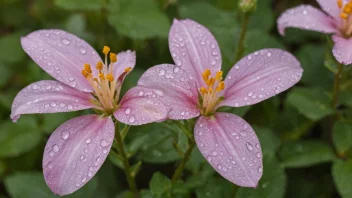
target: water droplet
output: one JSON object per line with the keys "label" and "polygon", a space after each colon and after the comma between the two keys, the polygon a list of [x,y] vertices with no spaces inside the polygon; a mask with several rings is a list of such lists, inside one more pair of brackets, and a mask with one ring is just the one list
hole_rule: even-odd
{"label": "water droplet", "polygon": [[53,150],[52,152],[51,150],[49,153],[49,156],[53,156],[54,154]]}
{"label": "water droplet", "polygon": [[131,113],[131,109],[130,108],[126,108],[128,109],[125,109],[125,114],[127,114],[127,115]]}
{"label": "water droplet", "polygon": [[258,172],[261,173],[263,170],[262,166],[259,166],[258,168]]}
{"label": "water droplet", "polygon": [[130,116],[128,121],[131,123],[135,122],[135,117],[134,116]]}
{"label": "water droplet", "polygon": [[86,49],[82,47],[79,48],[81,49],[79,49],[81,54],[86,54]]}
{"label": "water droplet", "polygon": [[62,139],[67,140],[69,137],[69,132],[65,131],[62,131],[61,135]]}
{"label": "water droplet", "polygon": [[179,71],[179,67],[174,67],[173,70],[174,73],[177,73]]}
{"label": "water droplet", "polygon": [[164,69],[160,69],[159,74],[160,76],[165,75],[165,70]]}
{"label": "water droplet", "polygon": [[253,94],[253,92],[251,90],[249,93],[248,91],[248,95],[250,98]]}
{"label": "water droplet", "polygon": [[222,169],[222,166],[220,164],[216,167],[220,170]]}
{"label": "water droplet", "polygon": [[68,105],[68,107],[67,108],[71,110],[72,108],[73,110],[73,106],[72,105]]}
{"label": "water droplet", "polygon": [[103,139],[100,141],[100,146],[102,147],[106,147],[110,145],[110,144],[107,140]]}
{"label": "water droplet", "polygon": [[271,57],[272,54],[270,53],[272,52],[268,52],[267,55],[267,57]]}
{"label": "water droplet", "polygon": [[84,155],[81,155],[80,159],[83,160],[84,159]]}
{"label": "water droplet", "polygon": [[261,155],[258,151],[258,153],[256,153],[256,155],[259,159],[261,156]]}
{"label": "water droplet", "polygon": [[213,151],[212,154],[213,156],[217,156],[217,152],[215,151]]}
{"label": "water droplet", "polygon": [[61,40],[64,45],[69,45],[70,43],[71,42],[67,39],[65,38]]}
{"label": "water droplet", "polygon": [[247,149],[250,151],[254,150],[253,149],[252,143],[251,145],[248,141],[246,144]]}
{"label": "water droplet", "polygon": [[181,66],[182,64],[183,63],[179,60],[176,60],[175,62],[177,66]]}
{"label": "water droplet", "polygon": [[247,131],[244,130],[239,133],[243,136],[246,136]]}
{"label": "water droplet", "polygon": [[59,146],[55,144],[54,144],[52,148],[54,152],[58,152],[59,150]]}
{"label": "water droplet", "polygon": [[86,141],[86,144],[90,144],[91,143],[91,139],[89,137]]}
{"label": "water droplet", "polygon": [[87,180],[86,177],[83,177],[81,181],[83,183]]}
{"label": "water droplet", "polygon": [[260,147],[259,143],[258,143],[255,145],[258,150]]}
{"label": "water droplet", "polygon": [[139,91],[139,96],[143,96],[144,92],[143,91]]}
{"label": "water droplet", "polygon": [[76,187],[80,187],[80,183],[76,183]]}

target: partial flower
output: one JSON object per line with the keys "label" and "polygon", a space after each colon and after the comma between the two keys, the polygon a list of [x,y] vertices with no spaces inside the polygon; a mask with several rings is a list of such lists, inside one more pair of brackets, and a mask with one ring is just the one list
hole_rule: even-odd
{"label": "partial flower", "polygon": [[287,52],[279,49],[265,49],[250,54],[234,65],[224,80],[221,69],[222,59],[218,44],[214,37],[206,28],[194,21],[188,19],[183,21],[174,20],[169,35],[169,45],[172,57],[177,65],[165,64],[155,66],[146,71],[139,80],[137,85],[157,90],[165,94],[160,98],[172,109],[169,114],[169,118],[174,120],[187,119],[198,117],[194,131],[195,140],[200,151],[213,168],[226,179],[238,185],[248,187],[256,187],[263,172],[262,153],[259,141],[252,127],[244,120],[236,115],[229,113],[217,112],[218,108],[222,106],[238,107],[255,104],[271,97],[289,88],[299,81],[303,71],[297,59]]}
{"label": "partial flower", "polygon": [[347,65],[352,63],[352,49],[351,45],[352,41],[352,0],[317,0],[321,7],[323,11],[320,10],[309,5],[301,5],[297,7],[292,8],[284,12],[279,18],[277,22],[278,24],[278,29],[281,35],[284,35],[285,29],[289,27],[293,27],[306,30],[310,30],[324,33],[329,34],[333,34],[332,39],[335,44],[333,48],[333,54],[338,61],[343,64]]}
{"label": "partial flower", "polygon": [[46,145],[43,158],[43,171],[46,183],[55,194],[66,195],[76,191],[84,185],[94,176],[105,160],[111,148],[115,132],[112,114],[119,121],[129,125],[139,125],[166,119],[169,110],[159,101],[160,93],[147,88],[135,87],[128,91],[120,101],[119,96],[124,77],[135,67],[135,53],[130,51],[121,52],[117,54],[110,52],[110,48],[106,46],[103,48],[104,60],[102,60],[98,54],[89,44],[72,34],[59,30],[39,30],[21,38],[21,43],[24,50],[40,67],[57,80],[45,80],[33,83],[20,91],[15,98],[12,107],[11,118],[15,123],[21,114],[67,112],[93,108],[98,113],[76,117],[64,123],[53,132]]}

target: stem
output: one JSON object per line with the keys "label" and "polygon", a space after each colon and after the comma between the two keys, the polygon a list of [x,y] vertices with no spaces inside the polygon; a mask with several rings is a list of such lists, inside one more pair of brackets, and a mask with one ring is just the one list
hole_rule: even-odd
{"label": "stem", "polygon": [[120,132],[119,129],[118,121],[116,121],[115,124],[115,137],[117,145],[117,148],[122,159],[123,164],[124,166],[124,170],[130,189],[133,193],[135,197],[135,198],[139,198],[140,197],[134,177],[132,177],[131,172],[131,168],[126,152],[125,153],[124,142],[122,141],[122,137]]}
{"label": "stem", "polygon": [[340,63],[338,63],[338,70],[335,74],[334,83],[333,93],[332,106],[334,109],[337,108],[339,96],[340,86],[340,80],[343,68],[343,65]]}
{"label": "stem", "polygon": [[183,156],[183,158],[180,164],[179,164],[172,177],[172,183],[175,183],[181,176],[185,166],[190,157],[191,154],[194,146],[195,146],[195,142],[190,139],[188,139],[188,146],[186,151]]}
{"label": "stem", "polygon": [[249,22],[249,15],[245,13],[244,12],[243,17],[242,26],[239,40],[237,49],[235,58],[235,62],[237,62],[242,58],[244,51],[244,42],[246,34],[248,22]]}

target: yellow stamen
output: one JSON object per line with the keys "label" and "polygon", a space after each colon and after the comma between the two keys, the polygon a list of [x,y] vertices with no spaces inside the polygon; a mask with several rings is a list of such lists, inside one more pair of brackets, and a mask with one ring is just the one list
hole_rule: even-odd
{"label": "yellow stamen", "polygon": [[105,80],[105,77],[103,73],[99,73],[98,76],[101,80]]}
{"label": "yellow stamen", "polygon": [[342,8],[343,5],[342,0],[337,0],[337,4],[339,8]]}
{"label": "yellow stamen", "polygon": [[108,46],[104,46],[103,49],[102,53],[103,52],[106,56],[110,51],[110,48]]}
{"label": "yellow stamen", "polygon": [[96,64],[96,69],[100,70],[99,71],[103,69],[104,64],[100,61]]}
{"label": "yellow stamen", "polygon": [[216,80],[221,81],[222,79],[223,72],[222,71],[218,71],[216,74],[216,78],[215,76]]}
{"label": "yellow stamen", "polygon": [[207,89],[205,87],[201,87],[200,90],[200,91],[203,95],[207,93]]}
{"label": "yellow stamen", "polygon": [[213,90],[210,86],[208,89],[208,93],[210,94],[214,91]]}
{"label": "yellow stamen", "polygon": [[225,86],[225,85],[224,81],[221,81],[217,87],[216,90],[216,92],[220,92],[220,91],[224,90]]}
{"label": "yellow stamen", "polygon": [[340,17],[343,19],[347,19],[348,18],[348,14],[344,13],[340,13]]}
{"label": "yellow stamen", "polygon": [[109,82],[113,82],[114,78],[112,74],[111,73],[106,75],[106,78]]}
{"label": "yellow stamen", "polygon": [[209,87],[210,86],[214,85],[215,79],[214,78],[210,78],[210,79],[206,81],[206,83]]}
{"label": "yellow stamen", "polygon": [[86,79],[87,77],[87,79],[91,77],[90,72],[89,74],[86,70],[82,70],[82,74]]}
{"label": "yellow stamen", "polygon": [[124,72],[126,72],[126,73],[131,71],[132,69],[132,67],[129,67],[125,68]]}
{"label": "yellow stamen", "polygon": [[209,69],[206,69],[202,74],[204,82],[205,81],[207,81],[211,73]]}
{"label": "yellow stamen", "polygon": [[84,64],[84,70],[88,72],[88,73],[92,73],[91,67],[90,64]]}
{"label": "yellow stamen", "polygon": [[110,53],[110,62],[113,63],[117,62],[117,55],[114,53]]}

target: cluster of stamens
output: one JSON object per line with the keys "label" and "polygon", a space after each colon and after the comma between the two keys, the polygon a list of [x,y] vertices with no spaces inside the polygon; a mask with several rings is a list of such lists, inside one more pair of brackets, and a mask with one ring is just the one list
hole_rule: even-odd
{"label": "cluster of stamens", "polygon": [[[93,76],[93,73],[90,65],[85,63],[82,71],[82,75],[87,79],[92,86],[96,100],[92,101],[99,107],[101,107],[101,110],[108,111],[110,114],[117,107],[117,103],[119,98],[119,93],[121,88],[122,78],[133,68],[127,67],[122,75],[117,78],[113,77],[113,66],[116,61],[117,63],[117,54],[110,52],[110,48],[104,45],[103,51],[105,58],[105,63],[100,61],[96,64],[96,68],[98,72],[98,77]],[[107,58],[109,54],[110,63],[108,66]]]}
{"label": "cluster of stamens", "polygon": [[210,77],[211,73],[209,69],[206,69],[202,74],[203,79],[207,87],[202,87],[198,90],[201,94],[201,110],[203,115],[208,115],[213,112],[212,111],[216,110],[214,108],[218,103],[221,98],[220,92],[225,89],[225,84],[222,77],[223,73],[222,71],[218,71],[215,76],[216,77]]}
{"label": "cluster of stamens", "polygon": [[340,28],[342,32],[345,36],[351,36],[352,32],[352,16],[351,18],[352,12],[352,0],[351,0],[345,4],[344,4],[343,0],[337,0],[337,4],[341,11],[340,14],[340,18],[344,20],[343,21]]}

